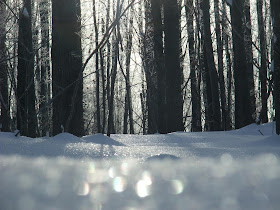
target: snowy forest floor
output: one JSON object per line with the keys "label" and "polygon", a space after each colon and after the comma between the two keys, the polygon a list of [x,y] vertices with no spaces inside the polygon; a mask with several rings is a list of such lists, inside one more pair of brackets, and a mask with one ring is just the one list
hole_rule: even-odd
{"label": "snowy forest floor", "polygon": [[235,131],[194,133],[177,132],[164,135],[157,134],[151,135],[127,135],[117,134],[110,137],[99,134],[79,138],[68,133],[62,133],[54,137],[37,138],[17,137],[12,133],[0,133],[0,210],[27,210],[90,209],[123,210],[158,209],[168,210],[183,209],[225,209],[229,210],[242,209],[279,209],[280,203],[280,137],[274,133],[273,122],[262,125],[253,124]]}

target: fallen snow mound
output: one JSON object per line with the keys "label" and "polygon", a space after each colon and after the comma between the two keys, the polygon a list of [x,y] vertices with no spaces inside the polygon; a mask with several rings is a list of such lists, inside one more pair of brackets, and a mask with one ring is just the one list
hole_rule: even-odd
{"label": "fallen snow mound", "polygon": [[57,142],[70,143],[85,142],[82,139],[72,134],[68,133],[61,133],[57,135],[50,139],[55,141]]}
{"label": "fallen snow mound", "polygon": [[109,137],[99,133],[97,134],[96,134],[88,136],[82,137],[82,139],[89,143],[101,144],[106,145],[119,146],[123,146],[125,145]]}

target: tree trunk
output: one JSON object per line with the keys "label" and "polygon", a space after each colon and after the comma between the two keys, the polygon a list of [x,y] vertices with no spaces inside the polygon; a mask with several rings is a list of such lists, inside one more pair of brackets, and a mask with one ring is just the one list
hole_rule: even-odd
{"label": "tree trunk", "polygon": [[199,87],[196,71],[197,67],[196,63],[198,62],[196,59],[195,51],[194,28],[193,20],[194,18],[193,13],[194,15],[194,7],[193,0],[186,0],[185,3],[185,7],[187,22],[188,41],[189,47],[190,71],[191,81],[191,90],[192,112],[191,131],[196,132],[202,131],[201,120],[201,110],[200,97],[200,93],[198,90],[198,85]]}
{"label": "tree trunk", "polygon": [[1,108],[0,117],[0,123],[2,126],[1,128],[0,126],[0,130],[6,132],[10,131],[9,125],[10,123],[10,119],[9,115],[10,115],[9,109],[8,90],[8,67],[6,59],[7,54],[6,53],[6,43],[5,45],[6,39],[6,13],[5,4],[0,4],[0,55],[0,110]]}
{"label": "tree trunk", "polygon": [[246,60],[243,58],[246,58],[245,45],[244,38],[242,17],[244,17],[243,11],[244,5],[244,0],[234,0],[231,8],[232,28],[233,43],[234,61],[234,69],[235,91],[235,128],[237,129],[245,126],[253,122],[252,112],[250,104],[251,104],[250,89],[248,74],[248,66]]}
{"label": "tree trunk", "polygon": [[[115,87],[115,83],[117,72],[117,64],[119,53],[119,46],[120,38],[119,23],[117,23],[117,26],[115,30],[115,38],[113,50],[113,54],[112,61],[113,59],[111,77],[110,92],[108,104],[109,110],[108,121],[108,125],[107,136],[110,136],[110,134],[115,133],[114,122],[114,98],[115,90],[114,92]],[[119,17],[120,13],[120,0],[117,0],[117,4],[116,19]]]}
{"label": "tree trunk", "polygon": [[[255,91],[254,78],[253,63],[253,59],[252,38],[252,34],[251,27],[252,29],[251,23],[250,4],[250,0],[244,0],[239,4],[241,5],[239,9],[242,9],[242,4],[244,4],[244,7],[243,7],[245,15],[243,15],[244,19],[243,26],[245,33],[244,39],[247,68],[246,70],[247,74],[247,79],[249,91],[249,113],[252,119],[253,119],[252,123],[256,117],[256,100]],[[242,33],[241,29],[240,27],[240,32],[236,32],[238,33]],[[239,35],[243,36],[242,34]]]}
{"label": "tree trunk", "polygon": [[213,121],[213,129],[216,130],[221,130],[221,119],[219,95],[219,89],[217,81],[218,81],[218,77],[215,65],[214,59],[212,42],[211,38],[210,23],[210,18],[209,11],[210,9],[209,0],[203,0],[201,3],[201,7],[203,14],[203,18],[204,40],[204,46],[205,44],[204,51],[204,56],[206,57],[207,63],[204,64],[208,66],[210,80],[211,90],[212,99],[213,119],[210,120]]}
{"label": "tree trunk", "polygon": [[273,49],[274,47],[272,66],[275,66],[271,69],[273,70],[274,84],[274,99],[276,126],[276,132],[279,136],[280,132],[280,12],[279,14],[280,8],[280,1],[276,0],[271,0],[271,6],[272,14],[274,21],[273,27],[274,29],[274,44]]}
{"label": "tree trunk", "polygon": [[268,113],[267,100],[268,96],[267,91],[267,50],[266,37],[264,27],[263,8],[263,0],[257,0],[257,7],[258,23],[259,37],[260,43],[261,65],[259,70],[259,74],[261,89],[261,108],[260,119],[262,123],[267,123],[268,121]]}
{"label": "tree trunk", "polygon": [[180,62],[180,56],[181,52],[180,43],[180,25],[179,8],[182,7],[178,5],[177,0],[164,0],[163,6],[164,10],[164,29],[165,35],[164,39],[165,53],[166,82],[166,102],[167,124],[167,128],[166,132],[184,131],[183,120],[183,108],[182,87],[183,75]]}
{"label": "tree trunk", "polygon": [[227,128],[226,124],[228,119],[227,118],[226,98],[225,85],[224,73],[223,54],[223,45],[221,31],[221,20],[219,4],[219,0],[214,0],[215,19],[215,23],[216,27],[215,30],[216,34],[217,48],[218,65],[219,79],[221,102],[222,117],[221,122],[221,127],[223,130],[227,130]]}
{"label": "tree trunk", "polygon": [[[105,133],[106,121],[106,86],[105,88],[106,84],[105,71],[104,54],[104,49],[100,49],[99,54],[100,52],[100,66],[101,70],[102,86],[102,108],[103,106],[102,110],[103,112],[102,125],[102,131],[103,135]],[[103,33],[104,35],[104,31],[103,29]]]}
{"label": "tree trunk", "polygon": [[50,62],[49,51],[50,47],[49,40],[49,24],[50,26],[49,17],[49,10],[50,4],[49,0],[42,0],[39,5],[40,7],[41,33],[41,76],[40,81],[41,79],[40,86],[40,102],[39,106],[41,117],[42,133],[44,136],[48,130],[49,132],[50,126],[50,109],[48,105],[50,98],[49,80],[50,80],[49,76],[50,72]]}
{"label": "tree trunk", "polygon": [[74,82],[76,82],[76,84],[68,89],[53,102],[53,134],[55,135],[61,132],[62,126],[65,127],[65,131],[81,137],[84,133],[83,108],[83,83],[81,71],[82,66],[82,62],[81,39],[79,35],[81,23],[78,18],[80,15],[80,0],[52,0],[52,10],[53,13],[52,20],[52,75],[53,83],[52,88],[54,97],[60,93],[61,91]]}
{"label": "tree trunk", "polygon": [[232,128],[232,119],[231,115],[232,111],[232,67],[231,54],[232,54],[229,48],[229,40],[228,29],[227,18],[228,20],[226,9],[226,2],[223,2],[223,8],[222,27],[223,41],[225,48],[226,61],[227,73],[227,107],[226,126],[226,130],[231,130]]}
{"label": "tree trunk", "polygon": [[[99,53],[97,50],[96,54],[96,58],[95,62],[96,68],[96,88],[95,92],[96,100],[96,108],[97,128],[97,132],[100,133],[101,133],[101,129],[100,112],[100,91],[99,82],[100,78],[99,73]],[[94,22],[95,38],[95,45],[97,48],[98,44],[98,25],[97,21],[96,6],[96,2],[97,1],[93,0],[93,18]]]}
{"label": "tree trunk", "polygon": [[166,111],[165,113],[166,107],[165,97],[166,91],[166,74],[164,65],[163,42],[163,32],[162,17],[161,13],[162,9],[162,2],[158,0],[151,0],[151,12],[152,18],[153,40],[154,64],[149,68],[148,66],[146,71],[149,72],[148,77],[150,74],[150,79],[147,78],[149,82],[147,83],[148,95],[147,93],[148,107],[148,133],[156,133],[154,132],[165,133],[166,131]]}
{"label": "tree trunk", "polygon": [[134,134],[134,123],[133,116],[132,99],[131,90],[130,71],[130,63],[131,59],[133,36],[132,38],[133,28],[133,12],[131,12],[131,16],[129,21],[129,25],[127,41],[126,54],[126,79],[125,77],[126,83],[126,89],[127,101],[129,118],[130,132],[130,134]]}
{"label": "tree trunk", "polygon": [[37,119],[35,107],[35,96],[34,73],[34,56],[32,44],[31,12],[31,0],[26,0],[21,11],[20,10],[19,21],[18,48],[18,66],[17,89],[17,118],[18,122],[17,124],[21,134],[32,137],[36,137]]}

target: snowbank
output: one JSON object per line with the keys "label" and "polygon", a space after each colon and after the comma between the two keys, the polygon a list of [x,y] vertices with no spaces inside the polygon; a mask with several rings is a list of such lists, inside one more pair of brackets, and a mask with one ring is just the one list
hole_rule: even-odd
{"label": "snowbank", "polygon": [[0,209],[7,210],[58,210],[62,209],[73,210],[79,209],[84,210],[90,209],[115,210],[158,209],[162,210],[179,209],[220,210],[252,209],[256,210],[271,209],[279,209],[280,203],[279,197],[280,191],[280,137],[273,132],[273,123],[262,125],[253,124],[235,131],[221,132],[187,133],[179,132],[163,135],[112,135],[111,138],[100,134],[79,138],[65,132],[54,137],[34,139],[20,136],[16,137],[11,133],[0,133]]}

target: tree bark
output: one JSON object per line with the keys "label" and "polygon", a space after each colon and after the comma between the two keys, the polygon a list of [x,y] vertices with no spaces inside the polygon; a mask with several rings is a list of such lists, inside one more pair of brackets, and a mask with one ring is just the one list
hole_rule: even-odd
{"label": "tree bark", "polygon": [[193,19],[194,21],[194,7],[193,0],[186,0],[185,3],[185,7],[187,22],[187,30],[188,36],[189,52],[190,66],[191,86],[191,90],[192,112],[191,129],[193,132],[197,132],[202,131],[201,120],[201,114],[200,93],[198,90],[198,85],[199,87],[197,75],[196,69],[197,71],[197,67],[196,63],[198,63],[195,52],[194,28]]}
{"label": "tree bark", "polygon": [[79,81],[73,86],[69,88],[53,102],[53,134],[55,135],[61,132],[61,126],[65,127],[65,131],[81,137],[84,133],[83,106],[83,87],[82,76],[80,73],[82,66],[81,38],[79,35],[81,24],[79,19],[80,13],[80,0],[52,0],[52,10],[53,14],[52,19],[52,77],[53,81],[52,88],[54,97],[69,85],[79,79]]}
{"label": "tree bark", "polygon": [[271,0],[271,5],[272,15],[274,22],[273,26],[274,30],[274,44],[273,49],[274,49],[272,57],[273,59],[272,63],[274,67],[272,68],[273,72],[274,84],[274,104],[275,112],[276,128],[276,132],[279,136],[280,132],[280,12],[279,14],[280,8],[280,1],[276,0]]}
{"label": "tree bark", "polygon": [[165,58],[166,78],[166,102],[167,124],[167,128],[166,132],[184,131],[183,118],[183,106],[182,87],[183,75],[180,62],[181,47],[180,46],[180,23],[179,8],[182,8],[178,4],[177,0],[163,0],[164,16],[164,30],[165,34],[164,39]]}
{"label": "tree bark", "polygon": [[245,126],[249,124],[254,122],[252,115],[253,110],[251,108],[251,97],[250,92],[251,90],[249,85],[250,81],[248,75],[248,66],[246,60],[243,58],[246,58],[245,46],[242,17],[244,17],[243,9],[244,9],[244,0],[234,0],[231,8],[232,28],[233,43],[234,61],[234,69],[235,91],[235,128],[237,129]]}
{"label": "tree bark", "polygon": [[208,66],[210,80],[211,90],[212,102],[213,116],[214,117],[210,120],[213,121],[213,129],[216,130],[221,130],[221,119],[220,106],[220,102],[219,89],[217,81],[218,81],[218,76],[214,60],[213,49],[211,37],[210,24],[210,18],[209,11],[210,9],[209,0],[203,0],[201,3],[201,7],[203,14],[203,18],[204,40],[204,56],[206,57],[207,63],[204,64]]}
{"label": "tree bark", "polygon": [[[100,112],[100,88],[99,86],[100,82],[99,65],[99,53],[97,50],[96,55],[95,65],[96,69],[96,88],[95,92],[96,100],[96,106],[97,130],[98,133],[101,133],[101,129]],[[93,18],[94,22],[95,40],[95,45],[97,48],[98,44],[98,31],[99,33],[97,20],[96,7],[96,2],[97,1],[93,0]]]}
{"label": "tree bark", "polygon": [[[117,27],[115,29],[115,38],[113,50],[113,55],[112,60],[113,60],[112,64],[111,81],[110,88],[110,92],[108,104],[109,109],[108,120],[108,125],[107,136],[110,136],[110,134],[115,133],[114,122],[114,98],[115,90],[114,92],[115,87],[115,83],[117,72],[117,63],[119,55],[119,48],[120,38],[119,23],[117,23]],[[116,19],[119,17],[120,13],[120,0],[117,0],[117,4]]]}
{"label": "tree bark", "polygon": [[161,11],[162,11],[162,0],[151,0],[151,13],[152,17],[153,37],[153,42],[154,62],[153,66],[149,69],[148,67],[146,71],[149,72],[150,77],[147,81],[148,95],[147,93],[148,107],[148,133],[153,133],[157,132],[162,133],[166,133],[166,104],[165,100],[166,94],[166,71],[164,65],[163,40],[163,28]]}
{"label": "tree bark", "polygon": [[48,103],[50,99],[50,87],[49,83],[50,77],[49,78],[50,72],[50,62],[49,51],[50,47],[49,40],[49,28],[50,24],[49,19],[49,10],[50,4],[49,0],[42,0],[39,5],[40,6],[40,10],[41,32],[41,62],[40,95],[40,101],[39,108],[41,116],[41,120],[42,132],[43,136],[46,132],[50,130],[50,109]]}
{"label": "tree bark", "polygon": [[0,124],[2,125],[2,129],[1,127],[0,130],[6,132],[10,131],[10,119],[9,115],[10,115],[9,109],[8,90],[8,67],[6,59],[7,54],[6,53],[6,13],[5,4],[0,4],[0,110],[1,108],[0,117]]}
{"label": "tree bark", "polygon": [[216,27],[215,26],[216,37],[217,47],[218,67],[219,77],[220,94],[221,108],[222,112],[221,125],[222,130],[227,130],[227,125],[226,127],[227,121],[227,117],[226,98],[225,84],[224,73],[223,52],[223,45],[221,31],[221,18],[219,4],[219,0],[214,0],[215,23]]}
{"label": "tree bark", "polygon": [[267,100],[268,96],[267,89],[267,50],[266,37],[264,27],[263,8],[263,0],[257,0],[257,5],[258,25],[259,37],[260,43],[260,47],[261,65],[259,70],[259,74],[261,89],[261,108],[260,119],[262,123],[267,123],[268,121],[268,111]]}
{"label": "tree bark", "polygon": [[244,39],[245,45],[245,49],[247,66],[246,73],[247,71],[249,93],[250,101],[249,105],[250,111],[250,116],[251,114],[253,120],[256,119],[256,104],[255,87],[254,80],[253,61],[253,50],[252,45],[253,41],[252,40],[251,19],[250,4],[250,0],[245,0],[244,7],[244,12],[245,14],[244,19],[243,26],[245,33]]}
{"label": "tree bark", "polygon": [[19,22],[18,45],[18,65],[17,88],[17,126],[21,134],[32,137],[36,137],[37,119],[35,107],[35,95],[34,72],[34,55],[32,41],[31,12],[31,0],[25,0],[24,4],[19,16]]}

